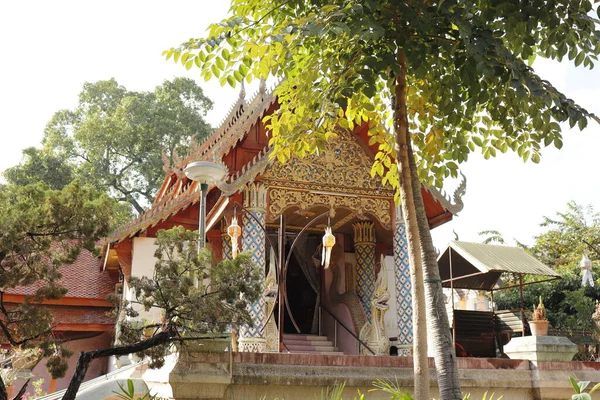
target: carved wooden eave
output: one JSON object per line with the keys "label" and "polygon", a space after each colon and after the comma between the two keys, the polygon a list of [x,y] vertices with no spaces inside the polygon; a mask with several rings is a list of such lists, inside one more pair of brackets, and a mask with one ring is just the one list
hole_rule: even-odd
{"label": "carved wooden eave", "polygon": [[196,182],[192,182],[183,193],[180,193],[176,196],[164,196],[160,202],[153,204],[153,206],[128,223],[118,229],[110,235],[107,239],[109,243],[123,240],[134,236],[139,232],[154,226],[167,219],[171,216],[195,203],[199,200],[199,195]]}
{"label": "carved wooden eave", "polygon": [[245,165],[234,175],[229,177],[228,182],[218,182],[216,185],[223,195],[229,196],[243,189],[247,185],[251,183],[270,166],[276,161],[270,157],[272,150],[273,149],[265,148],[258,153],[250,162]]}
{"label": "carved wooden eave", "polygon": [[233,149],[248,133],[254,124],[262,119],[271,106],[275,105],[276,99],[272,90],[267,90],[265,85],[261,82],[260,89],[247,103],[242,94],[245,92],[243,88],[238,100],[230,110],[228,115],[212,135],[201,143],[197,144],[192,144],[190,153],[179,166],[182,170],[189,163],[193,161],[211,160],[215,160],[219,161]]}
{"label": "carved wooden eave", "polygon": [[[163,169],[167,175],[152,206],[136,218],[120,228],[108,237],[107,242],[121,241],[161,222],[180,211],[196,203],[199,198],[196,182],[191,182],[184,176],[183,171],[186,165],[191,161],[212,160],[221,161],[248,133],[253,125],[257,123],[274,104],[276,100],[272,90],[267,90],[265,83],[261,82],[259,90],[248,102],[245,98],[245,90],[242,85],[239,97],[229,111],[227,116],[213,134],[201,143],[192,143],[190,154],[183,159],[177,159],[172,167],[167,160]],[[255,157],[254,161],[245,166],[235,175],[226,178],[232,185],[241,186],[238,181],[249,182],[247,178],[257,167],[248,172],[258,161],[269,160],[265,149]],[[235,192],[228,191],[227,195]]]}

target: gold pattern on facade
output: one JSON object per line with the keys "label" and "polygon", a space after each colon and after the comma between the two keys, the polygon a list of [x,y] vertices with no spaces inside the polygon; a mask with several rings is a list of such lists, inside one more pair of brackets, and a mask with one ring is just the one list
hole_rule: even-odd
{"label": "gold pattern on facade", "polygon": [[366,195],[380,197],[393,196],[393,191],[389,185],[381,187],[381,180],[377,177],[371,177],[371,172],[372,161],[351,133],[343,130],[337,139],[329,141],[326,145],[324,151],[319,154],[312,154],[302,158],[295,156],[285,163],[275,162],[270,169],[265,172],[261,180],[265,182],[270,186],[285,187],[318,191],[327,191],[352,194],[353,195]]}
{"label": "gold pattern on facade", "polygon": [[298,207],[302,210],[306,210],[316,205],[325,206],[331,209],[344,208],[349,210],[360,216],[369,214],[376,218],[385,229],[391,229],[391,200],[387,198],[373,198],[341,196],[276,188],[271,188],[268,192],[268,199],[269,203],[267,220],[271,220],[284,213],[285,210],[291,207]]}
{"label": "gold pattern on facade", "polygon": [[374,223],[370,222],[358,222],[353,224],[354,232],[354,244],[361,243],[376,243],[375,230]]}
{"label": "gold pattern on facade", "polygon": [[262,183],[258,182],[256,183],[252,183],[245,187],[243,192],[244,200],[244,207],[250,210],[258,209],[259,210],[264,210],[266,206],[266,187]]}

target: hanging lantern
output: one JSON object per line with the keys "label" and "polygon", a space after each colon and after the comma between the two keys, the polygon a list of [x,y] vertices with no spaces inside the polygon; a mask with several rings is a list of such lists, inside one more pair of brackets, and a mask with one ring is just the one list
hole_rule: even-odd
{"label": "hanging lantern", "polygon": [[331,257],[331,253],[332,249],[336,242],[335,236],[332,233],[331,227],[325,227],[325,234],[322,239],[323,248],[322,253],[322,264],[326,270],[329,266]]}
{"label": "hanging lantern", "polygon": [[591,260],[588,258],[587,254],[584,253],[580,262],[580,267],[582,270],[582,286],[585,286],[587,284],[592,287],[594,287],[594,283],[592,274],[591,270],[592,266]]}
{"label": "hanging lantern", "polygon": [[236,214],[232,218],[231,223],[227,230],[227,232],[231,239],[232,251],[232,259],[236,258],[238,254],[238,246],[239,240],[238,240],[241,235],[241,228],[238,224]]}

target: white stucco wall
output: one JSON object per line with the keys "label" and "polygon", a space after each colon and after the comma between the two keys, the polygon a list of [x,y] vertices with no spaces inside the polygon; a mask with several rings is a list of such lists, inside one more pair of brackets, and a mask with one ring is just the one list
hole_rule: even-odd
{"label": "white stucco wall", "polygon": [[[155,238],[136,237],[133,239],[132,262],[131,275],[135,277],[152,277],[156,260],[154,254],[156,249]],[[135,319],[144,319],[148,321],[160,321],[162,317],[160,309],[153,308],[146,312],[142,307],[135,304],[135,294],[129,287],[129,285],[124,285],[124,295],[126,300],[133,302],[134,309],[141,314]]]}
{"label": "white stucco wall", "polygon": [[135,237],[133,240],[133,247],[132,270],[131,272],[132,276],[139,277],[144,276],[151,277],[153,273],[156,260],[154,256],[157,247],[155,243],[155,238],[139,237]]}

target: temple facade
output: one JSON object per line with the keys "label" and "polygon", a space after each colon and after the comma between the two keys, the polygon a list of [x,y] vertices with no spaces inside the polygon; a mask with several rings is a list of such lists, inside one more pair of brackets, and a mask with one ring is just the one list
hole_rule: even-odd
{"label": "temple facade", "polygon": [[[412,299],[404,219],[393,201],[394,190],[369,174],[376,148],[369,146],[366,127],[359,127],[352,131],[340,130],[338,138],[328,143],[322,152],[302,158],[294,156],[285,164],[270,156],[269,136],[261,119],[278,108],[276,99],[263,83],[257,94],[247,100],[243,90],[220,127],[203,143],[192,145],[188,156],[180,158],[174,155],[174,163],[164,162],[165,179],[154,203],[147,211],[108,238],[107,257],[114,261],[108,265],[122,270],[126,284],[128,277],[150,274],[153,264],[154,238],[158,230],[180,225],[193,230],[198,229],[199,201],[199,184],[185,177],[184,168],[192,161],[212,161],[222,164],[228,170],[225,179],[210,186],[207,197],[207,245],[216,260],[231,257],[234,244],[227,230],[234,218],[239,222],[241,233],[237,247],[252,254],[253,261],[264,270],[264,296],[250,307],[253,325],[236,327],[236,345],[239,352],[307,352],[358,355],[410,354],[412,346]],[[422,188],[429,224],[432,229],[450,220],[462,207],[461,197],[465,187],[463,183],[451,199],[434,189]],[[323,237],[328,227],[336,241],[332,249],[323,249]],[[329,267],[323,266],[323,254],[331,250]],[[290,259],[282,265],[277,261]]]}

